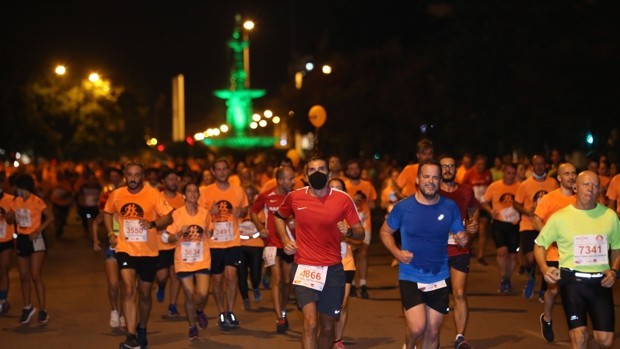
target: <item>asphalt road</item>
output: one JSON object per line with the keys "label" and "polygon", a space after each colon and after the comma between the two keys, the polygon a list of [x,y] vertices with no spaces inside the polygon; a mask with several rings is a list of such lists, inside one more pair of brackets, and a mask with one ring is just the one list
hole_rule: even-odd
{"label": "asphalt road", "polygon": [[[43,276],[47,289],[47,300],[50,319],[48,326],[38,326],[34,320],[30,325],[21,325],[18,321],[22,305],[19,278],[15,260],[10,271],[11,286],[8,299],[14,307],[8,314],[0,315],[0,349],[55,348],[116,348],[125,337],[122,331],[108,328],[109,308],[107,299],[102,252],[94,252],[77,221],[72,218],[62,240],[56,240],[50,232],[47,236],[49,243],[49,252],[46,258]],[[504,348],[509,349],[559,347],[569,347],[569,340],[561,306],[558,302],[554,310],[556,342],[548,345],[540,336],[539,321],[542,305],[536,299],[524,300],[520,291],[526,281],[524,276],[515,275],[513,282],[516,292],[510,295],[497,294],[498,279],[493,244],[489,241],[486,259],[491,263],[485,267],[473,262],[468,282],[470,314],[466,336],[474,348]],[[283,335],[275,333],[275,320],[271,308],[271,293],[262,289],[263,299],[260,303],[252,303],[252,310],[244,311],[238,298],[235,311],[241,323],[239,330],[228,332],[218,330],[214,300],[211,294],[206,311],[210,322],[208,330],[200,332],[200,339],[190,342],[187,336],[188,326],[185,316],[170,320],[166,315],[168,305],[156,302],[153,293],[153,307],[148,327],[148,336],[151,348],[221,348],[226,349],[249,348],[301,348],[300,339],[301,318],[293,303],[288,306],[290,326],[288,333]],[[345,333],[346,348],[360,349],[375,348],[401,348],[404,336],[404,324],[397,286],[397,269],[390,266],[391,259],[375,233],[370,249],[368,282],[370,299],[351,298],[349,310],[349,320]],[[452,348],[455,334],[452,313],[444,319],[441,332],[441,348]],[[616,305],[620,299],[620,285],[615,286]],[[620,337],[616,334],[615,348],[620,348]],[[620,325],[620,311],[616,310],[616,323]],[[179,306],[179,311],[184,314],[183,306]]]}

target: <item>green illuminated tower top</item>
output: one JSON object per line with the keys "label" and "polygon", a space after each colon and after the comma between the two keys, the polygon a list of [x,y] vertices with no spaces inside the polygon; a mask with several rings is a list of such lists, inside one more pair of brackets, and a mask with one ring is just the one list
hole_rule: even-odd
{"label": "green illuminated tower top", "polygon": [[275,137],[252,137],[245,134],[249,127],[253,113],[252,106],[252,100],[264,96],[267,91],[259,89],[251,89],[249,86],[249,40],[247,31],[243,27],[240,14],[235,17],[236,24],[232,37],[228,42],[228,46],[232,50],[233,64],[231,70],[230,81],[230,85],[228,89],[218,90],[214,91],[215,96],[226,101],[227,110],[226,117],[228,125],[231,127],[233,133],[225,138],[208,138],[204,140],[205,144],[235,148],[264,147],[274,146]]}

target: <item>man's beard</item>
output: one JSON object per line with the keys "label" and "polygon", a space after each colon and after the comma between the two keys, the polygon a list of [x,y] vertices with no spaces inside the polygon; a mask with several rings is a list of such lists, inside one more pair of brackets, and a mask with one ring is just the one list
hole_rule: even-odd
{"label": "man's beard", "polygon": [[437,195],[438,192],[437,187],[434,188],[432,193],[428,194],[430,193],[425,192],[425,191],[421,186],[420,188],[420,192],[423,196],[425,198],[431,200],[429,199],[434,199]]}

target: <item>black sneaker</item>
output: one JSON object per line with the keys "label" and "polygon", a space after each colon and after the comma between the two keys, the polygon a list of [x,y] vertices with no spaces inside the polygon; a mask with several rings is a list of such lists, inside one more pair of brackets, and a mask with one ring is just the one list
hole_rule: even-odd
{"label": "black sneaker", "polygon": [[223,330],[227,331],[231,329],[231,328],[227,320],[226,315],[225,313],[220,313],[218,317],[218,326]]}
{"label": "black sneaker", "polygon": [[469,343],[465,338],[464,336],[460,335],[459,335],[454,344],[455,349],[472,349],[472,347]]}
{"label": "black sneaker", "polygon": [[548,322],[544,320],[544,313],[540,315],[541,333],[544,338],[547,342],[553,342],[554,340],[554,334],[552,326],[552,322]]}
{"label": "black sneaker", "polygon": [[226,320],[228,323],[230,328],[236,329],[237,328],[240,326],[239,322],[233,312],[230,312],[226,313]]}
{"label": "black sneaker", "polygon": [[286,333],[286,332],[288,329],[288,322],[286,317],[281,317],[283,318],[279,318],[276,323],[276,329],[277,333],[282,334]]}
{"label": "black sneaker", "polygon": [[38,316],[38,320],[37,320],[39,324],[44,325],[48,323],[49,319],[49,315],[46,310],[40,310]]}
{"label": "black sneaker", "polygon": [[148,347],[147,333],[147,329],[137,326],[136,331],[137,336],[139,344],[141,349],[147,349]]}
{"label": "black sneaker", "polygon": [[128,334],[125,341],[121,343],[120,344],[119,349],[140,349],[140,344],[135,334]]}
{"label": "black sneaker", "polygon": [[197,327],[190,327],[189,330],[189,339],[191,340],[198,339],[199,337],[199,332]]}
{"label": "black sneaker", "polygon": [[368,286],[364,285],[360,287],[360,294],[362,299],[368,299],[369,297],[369,295],[367,291],[367,287]]}
{"label": "black sneaker", "polygon": [[33,317],[36,312],[37,309],[33,306],[28,307],[30,308],[23,308],[22,313],[22,314],[19,321],[21,324],[25,324],[29,323],[31,318]]}
{"label": "black sneaker", "polygon": [[357,288],[355,286],[351,285],[349,297],[357,297]]}

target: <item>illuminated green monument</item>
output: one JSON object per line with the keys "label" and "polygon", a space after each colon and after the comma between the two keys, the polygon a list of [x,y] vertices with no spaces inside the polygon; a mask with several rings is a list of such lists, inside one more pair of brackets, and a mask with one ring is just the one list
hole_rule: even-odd
{"label": "illuminated green monument", "polygon": [[237,15],[235,18],[236,22],[232,37],[228,42],[228,46],[232,50],[233,56],[233,65],[231,70],[230,85],[228,89],[217,90],[213,92],[215,96],[226,101],[227,110],[226,117],[227,123],[231,129],[231,132],[222,136],[213,138],[209,137],[203,140],[204,144],[211,146],[245,149],[255,147],[273,147],[275,142],[275,137],[259,136],[251,136],[246,134],[249,128],[253,112],[252,107],[252,100],[264,96],[267,91],[258,89],[251,89],[249,86],[249,38],[242,25],[241,16]]}

